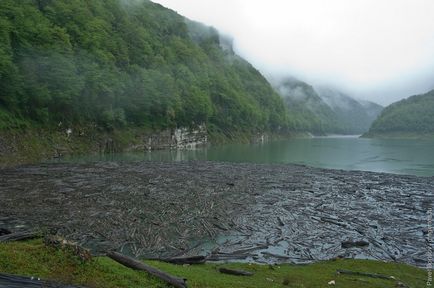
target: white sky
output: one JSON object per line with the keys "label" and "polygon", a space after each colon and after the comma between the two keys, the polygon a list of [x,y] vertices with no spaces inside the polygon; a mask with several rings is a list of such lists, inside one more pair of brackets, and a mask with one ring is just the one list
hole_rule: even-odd
{"label": "white sky", "polygon": [[434,88],[434,0],[263,0],[153,0],[189,18],[215,27],[220,31],[233,37],[235,51],[249,61],[265,75],[278,76],[291,75],[312,84],[333,86],[356,97],[384,104]]}

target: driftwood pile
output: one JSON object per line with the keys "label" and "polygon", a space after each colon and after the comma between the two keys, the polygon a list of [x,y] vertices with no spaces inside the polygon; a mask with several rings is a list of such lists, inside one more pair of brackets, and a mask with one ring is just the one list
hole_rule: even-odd
{"label": "driftwood pile", "polygon": [[353,258],[367,258],[403,262],[419,266],[426,266],[427,212],[434,202],[434,178],[355,171],[327,170],[294,165],[270,165],[199,162],[163,163],[151,162],[131,163],[49,164],[0,170],[0,226],[7,228],[22,226],[55,231],[66,238],[91,249],[94,254],[101,254],[113,250],[139,258],[172,258],[178,256],[210,255],[209,260],[245,260],[266,263],[286,262],[305,263],[338,257]]}

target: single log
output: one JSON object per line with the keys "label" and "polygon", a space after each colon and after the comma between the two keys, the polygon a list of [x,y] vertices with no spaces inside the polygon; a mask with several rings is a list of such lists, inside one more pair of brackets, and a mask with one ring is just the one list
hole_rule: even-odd
{"label": "single log", "polygon": [[153,267],[147,265],[135,259],[121,254],[116,252],[108,252],[107,255],[108,257],[121,264],[132,269],[137,270],[145,271],[154,276],[170,284],[175,287],[180,288],[186,288],[187,286],[186,279],[179,278],[168,274],[164,272]]}
{"label": "single log", "polygon": [[186,264],[202,264],[206,262],[207,258],[206,256],[191,256],[187,257],[177,257],[169,258],[157,259],[161,261],[179,265]]}
{"label": "single log", "polygon": [[236,255],[243,254],[257,250],[266,249],[269,247],[269,244],[261,244],[256,246],[247,248],[235,250],[229,253],[229,254]]}
{"label": "single log", "polygon": [[290,259],[291,257],[283,255],[276,254],[265,251],[260,253],[267,256],[274,257],[280,259]]}
{"label": "single log", "polygon": [[43,288],[41,287],[48,288],[85,288],[81,286],[64,285],[60,284],[39,279],[40,278],[29,277],[0,273],[0,288]]}
{"label": "single log", "polygon": [[336,273],[339,274],[351,275],[358,276],[363,276],[373,278],[383,279],[390,280],[396,280],[395,277],[381,274],[370,273],[353,271],[349,270],[336,270]]}
{"label": "single log", "polygon": [[254,273],[242,270],[236,270],[222,267],[220,268],[219,269],[220,274],[221,273],[233,275],[242,276],[250,276],[254,275]]}
{"label": "single log", "polygon": [[214,254],[216,255],[212,255],[207,258],[207,261],[219,261],[236,260],[240,260],[245,259],[249,257],[256,257],[259,255],[255,254]]}
{"label": "single log", "polygon": [[4,228],[0,228],[0,236],[7,235],[13,233],[9,230]]}
{"label": "single log", "polygon": [[24,232],[17,232],[0,236],[0,242],[7,242],[25,240],[32,239],[38,237],[37,233],[26,231]]}
{"label": "single log", "polygon": [[360,247],[364,247],[369,246],[369,242],[361,240],[362,241],[344,241],[341,243],[341,247],[344,248]]}

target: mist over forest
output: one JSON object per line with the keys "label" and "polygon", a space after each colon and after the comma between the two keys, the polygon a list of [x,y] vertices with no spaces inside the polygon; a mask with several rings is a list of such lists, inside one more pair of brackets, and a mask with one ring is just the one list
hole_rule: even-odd
{"label": "mist over forest", "polygon": [[434,57],[434,2],[430,0],[355,0],[233,1],[197,0],[0,0],[0,287],[180,287],[226,288],[231,287],[420,287],[431,286],[434,177]]}

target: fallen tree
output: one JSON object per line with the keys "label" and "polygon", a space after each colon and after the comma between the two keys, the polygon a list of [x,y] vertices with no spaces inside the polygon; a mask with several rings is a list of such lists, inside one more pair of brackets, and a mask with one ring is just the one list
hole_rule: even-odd
{"label": "fallen tree", "polygon": [[131,269],[145,271],[154,276],[170,284],[175,287],[180,288],[186,288],[187,286],[186,279],[180,278],[173,276],[155,268],[145,264],[135,259],[116,252],[107,252],[107,256],[117,262]]}
{"label": "fallen tree", "polygon": [[202,264],[206,262],[208,257],[200,255],[198,256],[190,256],[182,257],[162,258],[146,258],[149,260],[155,260],[169,263],[174,264],[180,265],[187,264]]}
{"label": "fallen tree", "polygon": [[221,273],[233,275],[240,276],[252,276],[254,273],[242,270],[238,270],[232,269],[222,267],[220,268],[219,269],[220,274]]}
{"label": "fallen tree", "polygon": [[363,276],[373,278],[383,279],[390,280],[396,280],[396,278],[395,277],[381,274],[370,273],[353,271],[349,270],[337,270],[336,272],[337,274],[341,274],[357,276]]}
{"label": "fallen tree", "polygon": [[64,285],[57,283],[42,280],[38,278],[22,276],[7,274],[0,273],[0,288],[43,288],[41,287],[48,288],[85,288],[81,286]]}

